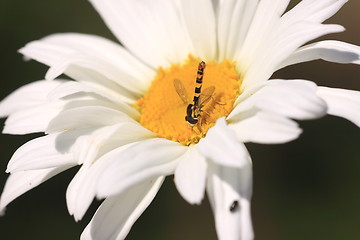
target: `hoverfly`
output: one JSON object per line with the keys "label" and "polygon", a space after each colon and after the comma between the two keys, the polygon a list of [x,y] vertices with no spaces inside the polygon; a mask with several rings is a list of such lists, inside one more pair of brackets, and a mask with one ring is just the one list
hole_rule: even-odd
{"label": "hoverfly", "polygon": [[205,62],[199,62],[197,73],[196,83],[193,100],[193,103],[188,104],[188,98],[186,90],[184,86],[180,80],[174,78],[174,86],[176,91],[184,103],[187,107],[185,119],[191,127],[198,123],[200,115],[203,112],[202,109],[205,105],[212,97],[216,87],[212,86],[208,87],[202,91],[201,90],[202,86],[202,82],[204,74],[204,70],[206,66]]}

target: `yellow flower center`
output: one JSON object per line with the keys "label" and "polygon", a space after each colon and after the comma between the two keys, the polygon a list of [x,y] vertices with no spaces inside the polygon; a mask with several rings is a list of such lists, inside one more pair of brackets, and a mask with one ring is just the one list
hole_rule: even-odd
{"label": "yellow flower center", "polygon": [[[175,64],[167,69],[159,68],[158,73],[148,91],[142,98],[138,100],[137,105],[140,110],[141,114],[139,122],[146,128],[157,134],[160,137],[179,142],[185,145],[196,143],[205,136],[208,129],[214,125],[216,120],[221,117],[226,116],[232,111],[234,102],[239,94],[241,81],[239,75],[235,70],[235,63],[226,60],[218,64],[211,62],[207,62],[202,81],[201,91],[200,95],[195,93],[195,87],[200,87],[199,83],[196,83],[198,67],[201,60],[190,56],[184,65]],[[188,108],[189,104],[194,104],[194,96],[199,96],[199,103],[191,113],[198,112],[197,123],[192,125],[185,119],[189,112]]]}

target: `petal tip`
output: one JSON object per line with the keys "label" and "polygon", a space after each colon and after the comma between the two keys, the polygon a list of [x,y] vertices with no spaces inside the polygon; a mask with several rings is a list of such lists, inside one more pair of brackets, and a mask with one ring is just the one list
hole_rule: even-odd
{"label": "petal tip", "polygon": [[4,203],[3,198],[2,196],[0,199],[0,217],[1,217],[5,215],[7,203]]}

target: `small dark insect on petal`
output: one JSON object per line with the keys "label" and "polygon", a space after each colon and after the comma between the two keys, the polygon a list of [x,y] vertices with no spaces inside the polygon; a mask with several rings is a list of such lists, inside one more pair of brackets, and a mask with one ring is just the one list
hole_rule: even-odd
{"label": "small dark insect on petal", "polygon": [[231,203],[233,204],[231,204],[229,209],[231,213],[232,211],[232,213],[235,212],[239,207],[239,202],[236,200]]}

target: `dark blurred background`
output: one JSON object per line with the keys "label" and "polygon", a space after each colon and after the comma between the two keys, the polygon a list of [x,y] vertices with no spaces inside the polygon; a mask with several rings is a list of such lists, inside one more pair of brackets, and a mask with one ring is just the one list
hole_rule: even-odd
{"label": "dark blurred background", "polygon": [[[248,145],[254,164],[254,192],[252,204],[252,213],[256,239],[277,240],[329,239],[360,239],[360,147],[360,131],[355,125],[346,120],[334,117],[326,117],[319,120],[300,122],[304,132],[298,140],[282,145]],[[96,34],[115,40],[93,8],[86,0],[59,0],[55,1],[39,0],[1,0],[0,5],[1,63],[2,69],[0,73],[1,84],[0,99],[24,84],[43,78],[47,68],[33,61],[24,62],[17,50],[28,42],[57,32],[75,32]],[[66,187],[77,169],[72,169],[59,175],[17,199],[9,205],[5,216],[0,218],[0,239],[42,239],[78,239],[82,230],[90,219],[98,203],[95,203],[81,222],[76,223],[67,211],[65,200]],[[127,239],[148,239],[201,240],[216,239],[212,214],[207,200],[200,206],[192,206],[186,203],[177,192],[170,177],[165,183],[155,200],[135,224]],[[360,66],[335,64],[318,61],[293,66],[277,72],[274,77],[281,78],[300,78],[313,80],[320,85],[360,90]],[[348,2],[341,11],[327,22],[340,24],[346,27],[346,32],[325,37],[360,45],[360,1],[353,0]],[[0,190],[8,177],[5,173],[7,162],[16,149],[36,135],[17,136],[7,135],[0,135]]]}

